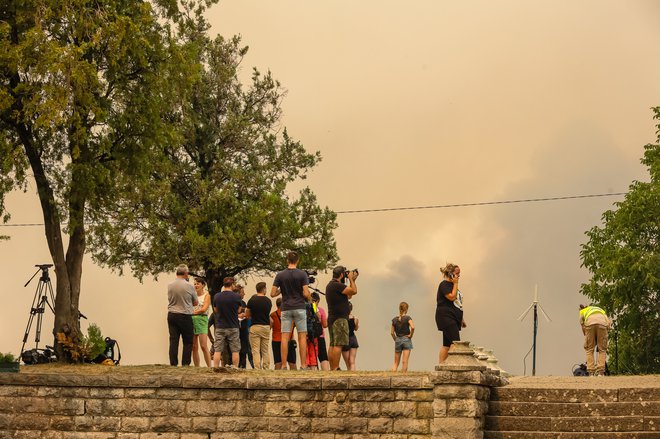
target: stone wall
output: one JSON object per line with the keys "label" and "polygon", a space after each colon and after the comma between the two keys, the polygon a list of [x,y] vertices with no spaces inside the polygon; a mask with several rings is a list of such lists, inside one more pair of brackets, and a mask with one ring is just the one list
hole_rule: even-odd
{"label": "stone wall", "polygon": [[149,375],[141,374],[113,373],[101,375],[48,374],[38,373],[0,374],[0,437],[53,438],[199,438],[328,439],[361,438],[481,438],[490,386],[495,385],[498,378],[487,371],[441,371],[424,374],[375,374],[323,373],[293,374],[285,372],[258,373],[244,372],[225,374],[206,372],[183,374],[174,372]]}

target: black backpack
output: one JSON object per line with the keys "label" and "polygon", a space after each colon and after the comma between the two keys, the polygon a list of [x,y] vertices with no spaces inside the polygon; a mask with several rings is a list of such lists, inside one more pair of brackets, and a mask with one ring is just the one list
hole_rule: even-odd
{"label": "black backpack", "polygon": [[93,361],[95,363],[102,363],[107,360],[111,360],[114,365],[119,365],[121,359],[121,355],[119,346],[117,341],[106,336],[105,341],[106,346],[104,352],[96,357]]}
{"label": "black backpack", "polygon": [[323,329],[318,313],[314,311],[313,304],[306,304],[307,320],[307,337],[309,340],[313,340],[319,337],[323,334]]}

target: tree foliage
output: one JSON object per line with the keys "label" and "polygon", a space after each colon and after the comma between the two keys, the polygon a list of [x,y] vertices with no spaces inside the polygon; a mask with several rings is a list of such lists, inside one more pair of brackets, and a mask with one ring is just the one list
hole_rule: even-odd
{"label": "tree foliage", "polygon": [[[582,292],[606,310],[615,321],[618,338],[619,369],[631,373],[660,373],[660,303],[659,299],[660,281],[660,256],[657,251],[660,240],[660,122],[657,126],[657,143],[646,145],[642,163],[647,166],[650,174],[650,182],[634,181],[623,201],[616,203],[616,210],[609,210],[603,214],[603,226],[593,228],[586,233],[589,239],[581,251],[582,263],[592,274],[591,280],[582,286]],[[613,358],[615,337],[610,336],[610,362]],[[660,120],[660,106],[653,109],[655,120]]]}
{"label": "tree foliage", "polygon": [[[138,186],[149,177],[162,158],[162,145],[172,143],[177,133],[166,120],[164,111],[173,107],[189,89],[190,79],[196,75],[195,50],[179,43],[178,35],[185,26],[187,16],[203,7],[186,1],[180,10],[175,0],[137,1],[102,0],[93,2],[85,0],[0,0],[0,172],[0,214],[5,222],[9,219],[4,203],[5,194],[16,188],[25,189],[28,176],[34,178],[44,218],[46,240],[57,273],[54,334],[61,332],[76,342],[79,338],[79,315],[78,308],[83,256],[87,248],[88,228],[94,213],[103,211],[123,196],[117,175],[129,178]],[[56,347],[59,358],[64,357],[64,350]]]}
{"label": "tree foliage", "polygon": [[[302,265],[307,268],[324,269],[337,260],[333,231],[336,225],[334,212],[319,206],[314,194],[307,187],[293,198],[286,189],[289,184],[304,177],[320,159],[319,153],[309,153],[280,126],[283,89],[270,73],[263,74],[254,68],[249,84],[244,86],[239,77],[241,62],[247,51],[238,37],[207,39],[202,31],[191,35],[191,41],[202,47],[201,72],[191,94],[168,118],[179,128],[181,143],[169,145],[167,165],[151,178],[148,189],[133,192],[119,204],[102,212],[94,230],[94,256],[98,262],[120,270],[127,265],[138,276],[168,272],[182,260],[194,269],[206,271],[212,291],[219,287],[223,277],[275,271],[282,268],[286,250],[297,250],[302,256]],[[134,183],[124,180],[127,187]]]}

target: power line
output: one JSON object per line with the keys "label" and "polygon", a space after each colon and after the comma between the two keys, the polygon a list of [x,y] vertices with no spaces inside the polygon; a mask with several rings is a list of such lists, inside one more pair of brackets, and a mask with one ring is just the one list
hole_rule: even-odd
{"label": "power line", "polygon": [[[382,208],[355,210],[337,211],[336,214],[370,213],[393,211],[432,209],[480,206],[506,204],[525,203],[551,201],[603,197],[626,195],[626,192],[618,192],[620,193],[596,194],[582,195],[555,197],[511,200],[451,204],[402,207]],[[20,227],[43,226],[43,223],[21,223],[17,224],[0,224],[0,227]]]}
{"label": "power line", "polygon": [[415,206],[409,207],[375,208],[377,209],[348,210],[335,212],[338,214],[368,213],[395,211],[416,210],[429,209],[450,208],[492,205],[536,202],[553,201],[575,199],[603,197],[625,195],[627,192],[621,192],[617,193],[581,195],[541,198],[525,199],[483,202],[465,203],[438,205]]}

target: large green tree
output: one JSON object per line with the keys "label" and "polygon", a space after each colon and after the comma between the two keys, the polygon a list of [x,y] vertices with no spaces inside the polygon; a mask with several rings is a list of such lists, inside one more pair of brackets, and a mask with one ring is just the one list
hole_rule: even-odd
{"label": "large green tree", "polygon": [[[594,227],[586,233],[590,240],[581,247],[582,264],[592,273],[591,281],[582,285],[582,292],[607,311],[614,319],[617,332],[619,370],[630,373],[660,373],[660,256],[657,251],[660,240],[660,122],[657,126],[658,137],[655,144],[646,145],[642,163],[647,166],[650,174],[650,182],[634,181],[623,201],[616,203],[616,209],[603,213],[603,227]],[[610,336],[610,361],[613,360],[615,338]],[[653,109],[655,120],[660,120],[660,106]]]}
{"label": "large green tree", "polygon": [[[63,332],[77,340],[79,332],[79,308],[83,255],[87,249],[90,222],[125,195],[122,181],[130,177],[134,191],[150,178],[163,160],[163,146],[175,142],[176,133],[165,114],[184,97],[197,68],[195,47],[179,43],[177,34],[189,18],[202,9],[193,2],[182,3],[190,10],[179,9],[175,0],[155,0],[151,2],[135,0],[0,0],[0,187],[0,214],[6,222],[8,216],[3,202],[5,194],[16,188],[25,188],[29,176],[34,179],[43,214],[46,239],[56,274],[55,333]],[[65,359],[60,345],[56,349],[60,359]]]}
{"label": "large green tree", "polygon": [[[212,292],[221,287],[222,277],[266,273],[283,268],[285,250],[296,250],[301,254],[303,268],[324,269],[337,260],[333,231],[336,227],[334,211],[320,207],[313,192],[306,187],[294,196],[288,185],[303,178],[320,159],[319,153],[308,153],[300,143],[292,139],[281,125],[283,90],[270,73],[263,74],[254,69],[246,86],[239,77],[241,63],[247,51],[238,37],[208,39],[201,21],[196,31],[190,28],[189,40],[202,48],[201,74],[193,86],[193,91],[168,118],[179,130],[181,142],[167,147],[168,166],[152,176],[149,190],[133,192],[116,206],[107,206],[95,226],[93,255],[99,263],[121,270],[127,266],[138,276],[171,272],[176,263],[185,262],[193,269],[205,272]],[[129,188],[133,183],[128,179],[124,183]]]}

